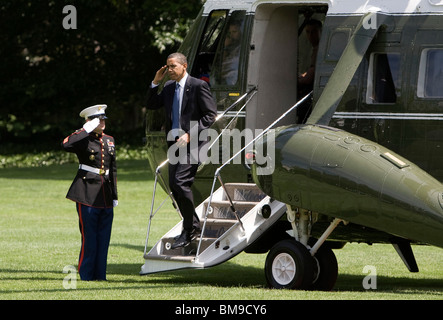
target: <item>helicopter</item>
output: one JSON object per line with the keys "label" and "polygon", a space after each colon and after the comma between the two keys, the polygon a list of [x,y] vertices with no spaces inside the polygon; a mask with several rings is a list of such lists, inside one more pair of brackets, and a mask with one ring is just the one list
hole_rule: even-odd
{"label": "helicopter", "polygon": [[[443,71],[443,2],[436,0],[391,1],[317,0],[242,1],[207,0],[178,51],[187,55],[189,73],[208,82],[217,105],[219,115],[211,129],[219,134],[212,139],[211,162],[200,164],[193,188],[196,203],[202,203],[195,209],[203,222],[202,236],[188,248],[170,250],[171,239],[181,230],[181,221],[148,250],[149,230],[154,217],[155,187],[152,203],[141,274],[191,268],[206,268],[222,263],[241,253],[267,253],[265,272],[267,284],[273,288],[333,290],[338,274],[338,264],[333,249],[339,249],[349,242],[392,244],[410,272],[419,272],[411,244],[424,244],[443,247],[443,129],[442,125]],[[163,114],[148,113],[146,134],[150,165],[156,174],[156,182],[170,195],[162,169],[167,162],[165,136],[159,120]],[[260,130],[250,140],[245,133],[249,130]],[[309,84],[302,81],[310,72],[312,76]],[[233,142],[240,136],[241,148]],[[311,39],[314,31],[318,39]]]}

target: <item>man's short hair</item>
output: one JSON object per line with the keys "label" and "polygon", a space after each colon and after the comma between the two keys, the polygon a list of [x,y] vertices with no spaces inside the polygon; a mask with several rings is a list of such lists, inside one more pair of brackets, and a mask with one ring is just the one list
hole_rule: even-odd
{"label": "man's short hair", "polygon": [[171,58],[175,59],[182,64],[182,65],[187,64],[187,59],[185,55],[181,53],[177,52],[170,54],[167,59],[171,59]]}

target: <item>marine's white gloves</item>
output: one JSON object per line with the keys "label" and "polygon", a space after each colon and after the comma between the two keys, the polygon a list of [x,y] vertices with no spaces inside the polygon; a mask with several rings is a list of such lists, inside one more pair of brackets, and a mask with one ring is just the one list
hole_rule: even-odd
{"label": "marine's white gloves", "polygon": [[113,207],[116,207],[118,204],[118,200],[113,200]]}
{"label": "marine's white gloves", "polygon": [[83,126],[83,129],[88,133],[92,132],[100,123],[100,119],[99,118],[95,118],[91,120],[86,122]]}

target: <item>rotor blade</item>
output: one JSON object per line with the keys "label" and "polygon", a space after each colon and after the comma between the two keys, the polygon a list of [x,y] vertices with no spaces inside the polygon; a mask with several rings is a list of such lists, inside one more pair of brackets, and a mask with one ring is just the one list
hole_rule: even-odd
{"label": "rotor blade", "polygon": [[387,15],[370,12],[363,16],[355,30],[342,55],[329,79],[310,116],[307,121],[307,124],[315,124],[328,125],[330,120],[348,87],[366,52],[381,25],[385,22]]}

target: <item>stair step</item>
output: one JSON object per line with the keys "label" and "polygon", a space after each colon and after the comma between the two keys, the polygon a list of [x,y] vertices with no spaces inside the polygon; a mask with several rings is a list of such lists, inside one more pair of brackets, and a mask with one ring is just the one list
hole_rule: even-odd
{"label": "stair step", "polygon": [[176,261],[191,262],[195,259],[195,255],[181,256],[183,255],[145,255],[144,257],[145,259],[158,260],[162,260],[169,261],[171,260]]}
{"label": "stair step", "polygon": [[[188,246],[174,249],[167,249],[175,242],[174,238],[162,238],[162,249],[161,256],[167,256],[169,257],[174,256],[178,257],[179,256],[185,256],[183,257],[191,256],[195,256],[200,238],[198,237],[191,241],[191,242]],[[203,250],[210,246],[217,238],[202,238],[201,250]]]}
{"label": "stair step", "polygon": [[[221,200],[223,201],[211,201],[212,212],[208,213],[208,218],[219,219],[237,219],[233,211],[232,211],[230,202],[226,200],[227,201]],[[244,216],[248,212],[257,204],[257,202],[233,201],[234,206],[236,211],[240,218]],[[205,202],[202,211],[206,213],[208,202]]]}
{"label": "stair step", "polygon": [[[235,224],[239,221],[235,220],[229,219],[207,219],[206,226],[202,240],[201,247],[200,251],[203,251],[212,244],[215,240],[219,238],[228,230]],[[198,244],[200,240],[200,237],[198,237],[192,241],[190,245],[184,248],[169,249],[170,247],[175,241],[174,237],[166,237],[162,238],[161,251],[161,255],[155,255],[156,259],[165,259],[172,256],[179,257],[194,256],[197,250]],[[201,226],[203,227],[203,222],[201,222]],[[149,257],[152,258],[151,254]]]}
{"label": "stair step", "polygon": [[[212,219],[208,218],[207,220],[205,229],[203,234],[204,238],[209,238],[216,239],[223,235],[224,233],[236,223],[238,222],[237,220],[229,219]],[[202,228],[203,226],[203,222],[201,222]]]}
{"label": "stair step", "polygon": [[225,183],[225,187],[228,194],[233,201],[248,201],[259,202],[266,196],[255,184],[251,183]]}

